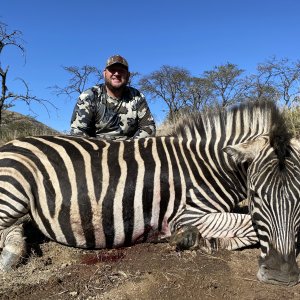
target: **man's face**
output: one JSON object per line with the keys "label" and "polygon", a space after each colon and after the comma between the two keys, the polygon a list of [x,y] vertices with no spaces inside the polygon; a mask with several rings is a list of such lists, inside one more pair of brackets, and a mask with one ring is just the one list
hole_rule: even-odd
{"label": "man's face", "polygon": [[105,80],[105,83],[109,88],[114,89],[118,89],[123,87],[127,85],[129,78],[130,74],[126,68],[123,65],[119,64],[115,64],[108,67],[103,71],[103,75]]}

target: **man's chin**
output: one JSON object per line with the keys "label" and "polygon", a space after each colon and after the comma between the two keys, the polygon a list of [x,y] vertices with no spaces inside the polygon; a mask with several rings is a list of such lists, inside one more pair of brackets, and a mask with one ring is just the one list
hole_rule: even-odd
{"label": "man's chin", "polygon": [[119,84],[118,83],[110,85],[113,87],[111,88],[118,89],[123,88],[125,85],[121,83]]}
{"label": "man's chin", "polygon": [[107,87],[111,90],[114,91],[112,90],[117,90],[115,91],[122,89],[126,86],[126,83],[122,82],[113,82],[109,83],[106,83]]}

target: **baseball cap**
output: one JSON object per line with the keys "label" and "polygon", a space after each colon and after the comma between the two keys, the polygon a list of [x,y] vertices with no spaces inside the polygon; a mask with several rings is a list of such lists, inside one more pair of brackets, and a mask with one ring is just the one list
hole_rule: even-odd
{"label": "baseball cap", "polygon": [[127,60],[123,57],[119,55],[114,55],[110,57],[107,60],[106,64],[106,68],[114,64],[121,64],[127,68],[127,69],[129,68]]}

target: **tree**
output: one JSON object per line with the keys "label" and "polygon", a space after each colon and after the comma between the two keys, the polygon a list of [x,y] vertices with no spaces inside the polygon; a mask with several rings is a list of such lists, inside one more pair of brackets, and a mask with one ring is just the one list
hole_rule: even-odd
{"label": "tree", "polygon": [[284,103],[285,106],[290,107],[294,103],[300,104],[298,102],[300,91],[299,81],[300,77],[300,61],[292,62],[286,58],[281,59],[277,61],[276,57],[271,57],[273,58],[269,59],[264,63],[258,65],[258,71],[262,74],[267,74],[267,78],[270,78],[275,89],[278,91],[280,100]]}
{"label": "tree", "polygon": [[235,65],[229,63],[225,65],[217,66],[211,71],[205,71],[201,77],[193,77],[188,70],[183,68],[167,66],[167,65],[162,66],[159,71],[156,71],[142,78],[139,83],[140,89],[154,98],[163,100],[167,105],[169,110],[168,117],[170,120],[180,111],[185,113],[197,110],[202,110],[208,106],[217,105],[226,106],[241,100],[241,96],[244,90],[240,76],[244,71],[240,69]]}
{"label": "tree", "polygon": [[205,78],[191,77],[188,83],[187,95],[185,95],[185,106],[190,108],[190,111],[193,111],[202,110],[209,105],[210,105],[213,99],[213,94],[211,82]]}
{"label": "tree", "polygon": [[[44,106],[49,115],[47,104],[49,104],[53,107],[56,108],[51,102],[45,99],[40,98],[31,94],[28,85],[24,79],[18,78],[23,85],[25,89],[25,93],[16,93],[10,90],[7,84],[7,77],[9,69],[8,64],[4,69],[0,59],[0,72],[1,84],[0,107],[0,127],[2,122],[2,113],[4,109],[14,106],[16,101],[19,100],[24,101],[29,107],[32,101],[34,101]],[[22,32],[18,30],[10,31],[5,23],[0,22],[0,57],[4,49],[9,46],[15,47],[20,50],[22,55],[25,56],[25,49],[23,45]]]}
{"label": "tree", "polygon": [[169,66],[164,64],[158,71],[155,71],[148,75],[142,77],[139,81],[139,87],[144,93],[149,95],[155,99],[160,99],[164,101],[167,105],[169,110],[169,117],[172,118],[175,114],[179,110],[186,106],[186,96],[188,93],[188,85],[191,77],[189,71],[183,68]]}
{"label": "tree", "polygon": [[73,94],[79,95],[88,88],[91,83],[95,84],[100,83],[103,77],[102,74],[95,66],[85,65],[81,67],[75,66],[64,66],[62,67],[65,71],[69,73],[70,77],[69,82],[68,80],[68,85],[64,87],[60,87],[56,85],[50,88],[55,92],[57,96],[66,95],[71,99]]}
{"label": "tree", "polygon": [[258,71],[257,74],[253,74],[248,76],[244,79],[244,86],[245,88],[244,99],[249,101],[270,100],[276,101],[280,98],[280,94],[276,87],[271,79],[271,78],[270,74],[265,72],[258,67]]}
{"label": "tree", "polygon": [[242,83],[241,74],[245,71],[239,68],[234,64],[228,63],[224,65],[215,66],[213,70],[205,71],[203,76],[210,84],[215,100],[220,106],[225,107],[234,103],[241,101],[244,91],[245,87]]}

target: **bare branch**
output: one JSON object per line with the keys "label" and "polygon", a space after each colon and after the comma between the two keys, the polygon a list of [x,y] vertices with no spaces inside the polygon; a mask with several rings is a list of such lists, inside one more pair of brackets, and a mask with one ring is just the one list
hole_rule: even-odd
{"label": "bare branch", "polygon": [[71,98],[74,93],[77,95],[81,94],[85,90],[86,90],[88,86],[92,81],[94,85],[101,81],[103,77],[102,74],[95,66],[85,65],[81,67],[75,66],[63,66],[62,68],[66,71],[71,75],[67,86],[63,87],[56,85],[49,87],[58,96],[65,95]]}
{"label": "bare branch", "polygon": [[285,58],[279,60],[275,57],[272,57],[264,63],[258,65],[258,72],[260,72],[260,76],[265,78],[265,83],[277,90],[278,94],[278,98],[288,107],[295,103],[300,95],[299,83],[300,77],[300,62],[290,62],[289,59]]}
{"label": "bare branch", "polygon": [[9,33],[7,30],[7,26],[5,23],[1,22],[0,23],[0,54],[6,46],[12,46],[16,47],[20,50],[21,50],[23,56],[25,57],[25,49],[23,45],[24,43],[23,39],[21,38],[22,36],[22,32],[18,30],[14,30],[14,31]]}
{"label": "bare branch", "polygon": [[204,76],[211,84],[212,89],[215,96],[219,104],[224,107],[240,101],[243,90],[242,82],[240,77],[244,70],[238,68],[235,64],[227,63],[228,64],[216,66],[213,70],[207,71],[204,72]]}
{"label": "bare branch", "polygon": [[[9,92],[6,96],[5,100],[7,100],[7,105],[14,106],[15,101],[21,101],[25,102],[27,106],[28,106],[30,111],[37,115],[37,113],[32,110],[31,106],[32,102],[35,102],[43,106],[47,113],[50,118],[50,113],[48,107],[49,105],[57,111],[58,109],[52,102],[46,99],[40,98],[36,96],[30,94],[30,90],[28,85],[25,80],[21,78],[17,78],[17,80],[20,80],[23,84],[25,88],[25,93],[23,94],[18,94],[11,92]],[[8,101],[10,98],[12,100]]]}
{"label": "bare branch", "polygon": [[186,105],[186,98],[188,94],[188,83],[190,79],[190,74],[188,70],[181,68],[165,65],[160,68],[160,71],[156,71],[147,76],[142,77],[139,82],[139,86],[142,91],[155,99],[163,100],[169,109],[169,115],[172,119],[172,116]]}

